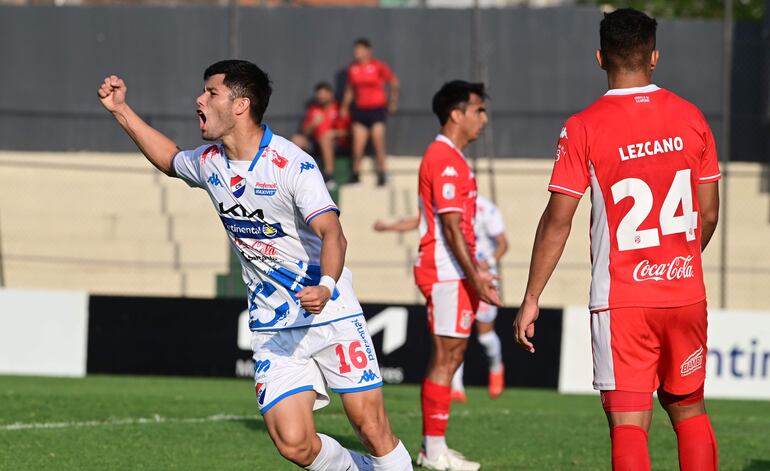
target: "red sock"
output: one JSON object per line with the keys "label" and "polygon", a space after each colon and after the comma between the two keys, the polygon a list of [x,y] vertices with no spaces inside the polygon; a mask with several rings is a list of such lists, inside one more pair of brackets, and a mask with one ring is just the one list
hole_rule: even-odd
{"label": "red sock", "polygon": [[423,436],[445,436],[449,416],[451,400],[451,387],[437,384],[425,379],[422,385],[422,402]]}
{"label": "red sock", "polygon": [[693,470],[704,471],[714,471],[718,469],[718,456],[717,445],[712,426],[707,415],[703,414],[686,419],[673,426],[677,436],[680,468],[681,471],[689,471]]}
{"label": "red sock", "polygon": [[648,433],[643,429],[635,425],[619,425],[612,428],[611,432],[612,454],[612,467],[613,471],[650,471],[651,468],[648,451]]}

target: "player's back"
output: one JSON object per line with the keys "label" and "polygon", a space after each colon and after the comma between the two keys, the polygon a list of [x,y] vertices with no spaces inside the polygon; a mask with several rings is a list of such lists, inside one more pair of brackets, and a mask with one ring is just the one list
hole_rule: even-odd
{"label": "player's back", "polygon": [[569,194],[582,192],[588,184],[592,189],[592,214],[591,237],[593,274],[590,306],[592,310],[635,306],[650,307],[673,307],[695,303],[705,298],[700,251],[700,233],[698,185],[719,180],[719,172],[712,134],[701,112],[692,104],[670,92],[652,85],[634,89],[612,90],[585,110],[570,118],[562,132],[550,190]]}

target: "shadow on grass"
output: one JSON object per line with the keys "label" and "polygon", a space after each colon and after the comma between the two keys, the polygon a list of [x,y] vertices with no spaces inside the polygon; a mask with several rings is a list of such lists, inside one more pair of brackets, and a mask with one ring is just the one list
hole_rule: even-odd
{"label": "shadow on grass", "polygon": [[753,459],[742,471],[766,471],[770,470],[770,460],[758,459]]}
{"label": "shadow on grass", "polygon": [[[365,453],[365,449],[364,448],[355,435],[349,436],[342,436],[334,434],[325,433],[327,435],[331,437],[337,441],[345,448]],[[268,433],[264,421],[261,419],[254,418],[256,419],[244,419],[239,421],[248,429],[261,432]],[[324,433],[323,431],[319,432]]]}

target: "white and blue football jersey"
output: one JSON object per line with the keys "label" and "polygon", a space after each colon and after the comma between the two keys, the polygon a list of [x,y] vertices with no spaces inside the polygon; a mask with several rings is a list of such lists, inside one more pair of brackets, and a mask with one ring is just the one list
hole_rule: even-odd
{"label": "white and blue football jersey", "polygon": [[320,172],[312,158],[288,140],[273,134],[267,125],[263,125],[264,133],[258,153],[252,161],[235,161],[228,159],[222,145],[205,145],[193,150],[179,152],[172,163],[176,174],[190,185],[207,191],[240,260],[248,293],[249,324],[252,331],[268,331],[324,324],[346,318],[362,315],[362,309],[353,291],[351,272],[345,267],[328,303],[320,314],[314,315],[303,310],[295,295],[304,287],[318,285],[321,277],[320,257],[321,241],[308,225],[313,218],[327,211],[340,212],[328,192]]}
{"label": "white and blue football jersey", "polygon": [[497,262],[494,257],[496,246],[496,237],[504,233],[505,227],[500,211],[491,201],[478,194],[476,201],[477,205],[476,218],[474,222],[474,230],[476,238],[476,257],[478,261],[484,261],[488,263],[492,273],[497,273]]}

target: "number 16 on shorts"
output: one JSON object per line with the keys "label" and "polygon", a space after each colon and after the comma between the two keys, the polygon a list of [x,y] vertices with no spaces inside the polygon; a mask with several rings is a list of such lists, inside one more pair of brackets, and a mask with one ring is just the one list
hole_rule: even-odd
{"label": "number 16 on shorts", "polygon": [[335,351],[340,363],[339,369],[340,374],[346,374],[351,372],[351,364],[357,369],[364,369],[368,363],[368,359],[365,352],[362,350],[360,341],[354,341],[349,344],[347,349],[341,344],[337,344]]}
{"label": "number 16 on shorts", "polygon": [[[365,321],[361,318],[337,327],[342,331],[332,340],[337,341],[325,350],[334,356],[326,354],[320,356],[328,373],[326,377],[329,385],[335,392],[354,392],[374,388],[382,384],[380,370],[372,341],[366,328]],[[331,365],[332,357],[335,362]]]}

